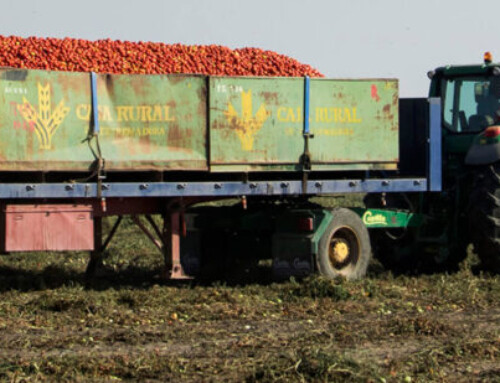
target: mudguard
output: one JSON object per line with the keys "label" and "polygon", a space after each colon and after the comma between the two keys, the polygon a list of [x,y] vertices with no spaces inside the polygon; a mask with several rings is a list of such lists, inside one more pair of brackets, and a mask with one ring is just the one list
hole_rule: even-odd
{"label": "mudguard", "polygon": [[488,137],[483,132],[476,137],[473,142],[466,156],[465,161],[466,165],[485,165],[494,163],[500,160],[500,136]]}

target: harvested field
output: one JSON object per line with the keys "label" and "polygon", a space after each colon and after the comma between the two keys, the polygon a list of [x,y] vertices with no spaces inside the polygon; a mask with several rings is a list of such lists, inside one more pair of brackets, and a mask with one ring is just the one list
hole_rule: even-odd
{"label": "harvested field", "polygon": [[500,277],[474,272],[474,255],[470,255],[458,273],[411,276],[394,276],[374,262],[367,279],[355,282],[328,281],[314,276],[303,281],[271,282],[265,264],[260,275],[250,276],[238,286],[221,281],[203,284],[191,282],[169,283],[161,281],[161,257],[129,223],[124,226],[109,251],[103,271],[90,289],[85,289],[84,276],[87,254],[13,254],[0,257],[0,380],[13,382],[50,381],[154,381],[301,382],[309,381],[348,382],[467,382],[500,381]]}

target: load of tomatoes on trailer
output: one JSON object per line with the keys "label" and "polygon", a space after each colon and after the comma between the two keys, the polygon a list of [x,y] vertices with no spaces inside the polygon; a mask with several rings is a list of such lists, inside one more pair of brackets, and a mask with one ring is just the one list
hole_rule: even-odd
{"label": "load of tomatoes on trailer", "polygon": [[107,39],[92,41],[82,39],[66,38],[62,39],[33,37],[25,38],[14,36],[0,36],[0,66],[18,68],[120,74],[157,74],[190,73],[223,76],[274,76],[297,77],[303,76],[324,77],[319,71],[294,59],[272,51],[253,48],[232,49],[218,45],[197,45],[167,44],[156,42],[133,42]]}

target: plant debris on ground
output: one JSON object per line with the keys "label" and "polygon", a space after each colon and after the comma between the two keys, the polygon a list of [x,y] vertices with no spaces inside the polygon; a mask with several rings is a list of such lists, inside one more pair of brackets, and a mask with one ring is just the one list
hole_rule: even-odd
{"label": "plant debris on ground", "polygon": [[499,382],[500,375],[500,276],[472,272],[472,253],[457,273],[411,276],[396,276],[374,263],[367,279],[351,282],[326,280],[320,277],[274,282],[262,271],[264,277],[250,278],[236,285],[221,281],[201,284],[193,281],[165,282],[162,278],[161,255],[130,225],[125,225],[110,248],[102,271],[91,288],[86,288],[84,274],[87,258],[86,253],[28,254],[12,254],[0,257],[0,380],[13,382],[76,381],[308,382]]}

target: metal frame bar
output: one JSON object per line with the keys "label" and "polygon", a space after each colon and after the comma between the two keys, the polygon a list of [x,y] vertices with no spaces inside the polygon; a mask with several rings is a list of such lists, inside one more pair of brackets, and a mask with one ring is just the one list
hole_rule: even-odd
{"label": "metal frame bar", "polygon": [[[217,196],[221,197],[230,196],[280,196],[304,194],[301,180],[291,180],[277,181],[235,182],[165,182],[143,183],[103,183],[101,197],[105,198],[122,197],[206,197]],[[307,181],[307,195],[317,195],[337,193],[366,193],[395,192],[423,192],[428,190],[428,182],[426,178],[405,178],[391,179],[314,180]],[[76,184],[54,183],[38,184],[6,184],[0,185],[0,199],[77,198],[97,198],[97,184],[93,183]]]}
{"label": "metal frame bar", "polygon": [[99,134],[100,130],[100,128],[98,116],[98,107],[97,86],[97,77],[96,73],[92,72],[91,73],[91,94],[92,102],[93,124],[93,133],[95,134]]}
{"label": "metal frame bar", "polygon": [[441,120],[441,102],[440,98],[429,98],[429,139],[428,168],[427,172],[429,180],[429,191],[434,192],[438,192],[442,190],[442,143]]}
{"label": "metal frame bar", "polygon": [[116,233],[117,230],[121,222],[122,222],[123,216],[120,215],[115,222],[103,245],[102,244],[101,252],[104,252]]}
{"label": "metal frame bar", "polygon": [[132,215],[132,220],[143,232],[151,241],[158,249],[161,252],[163,252],[164,246],[161,240],[157,239],[151,232],[143,223],[137,215]]}
{"label": "metal frame bar", "polygon": [[310,134],[310,124],[309,120],[310,108],[310,79],[308,76],[304,77],[304,126],[303,133],[306,134]]}
{"label": "metal frame bar", "polygon": [[158,237],[162,241],[162,245],[165,246],[164,241],[163,243],[162,233],[160,229],[157,225],[156,223],[151,216],[152,215],[146,214],[145,217],[150,224],[153,229]]}

